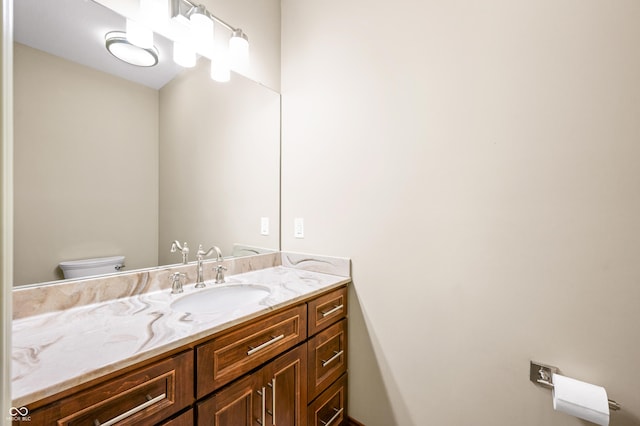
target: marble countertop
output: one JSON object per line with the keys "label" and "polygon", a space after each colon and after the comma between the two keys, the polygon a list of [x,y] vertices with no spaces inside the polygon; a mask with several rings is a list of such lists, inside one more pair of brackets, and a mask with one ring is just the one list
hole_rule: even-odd
{"label": "marble countertop", "polygon": [[[347,277],[279,266],[226,277],[228,285],[253,283],[268,287],[271,292],[263,300],[239,307],[232,307],[216,313],[192,314],[173,310],[170,305],[175,300],[205,289],[196,289],[193,284],[185,286],[182,294],[172,295],[169,290],[154,291],[128,297],[13,320],[12,355],[12,397],[14,406],[24,406],[72,387],[188,344],[247,320],[349,282]],[[207,288],[217,286],[208,281]]]}

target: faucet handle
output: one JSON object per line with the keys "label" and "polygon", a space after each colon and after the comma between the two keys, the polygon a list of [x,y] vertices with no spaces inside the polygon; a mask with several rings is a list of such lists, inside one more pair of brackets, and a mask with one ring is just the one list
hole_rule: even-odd
{"label": "faucet handle", "polygon": [[178,272],[171,274],[169,277],[172,283],[172,289],[171,294],[178,294],[183,292],[183,287],[182,278],[186,277],[186,274]]}
{"label": "faucet handle", "polygon": [[215,281],[216,284],[220,284],[225,282],[224,272],[222,271],[226,271],[229,269],[228,268],[222,265],[218,264],[213,269],[214,272],[216,272],[216,276]]}

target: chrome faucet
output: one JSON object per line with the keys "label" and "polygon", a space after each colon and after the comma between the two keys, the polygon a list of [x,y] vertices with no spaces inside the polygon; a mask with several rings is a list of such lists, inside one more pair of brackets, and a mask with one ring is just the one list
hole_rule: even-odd
{"label": "chrome faucet", "polygon": [[221,264],[221,263],[224,259],[220,250],[217,246],[212,247],[216,250],[217,254],[216,265],[213,269],[216,273],[215,283],[219,284],[225,282],[224,272],[228,269],[222,265]]}
{"label": "chrome faucet", "polygon": [[176,251],[181,250],[180,251],[182,255],[182,261],[183,265],[188,263],[188,259],[189,249],[187,245],[187,242],[184,242],[181,246],[179,242],[180,241],[176,240],[172,243],[171,248],[171,253],[175,253]]}
{"label": "chrome faucet", "polygon": [[200,243],[197,253],[197,278],[195,288],[204,288],[205,286],[203,276],[203,264],[204,258],[210,256],[214,251],[221,252],[218,248],[214,246],[210,248],[206,251],[204,251],[202,246]]}
{"label": "chrome faucet", "polygon": [[172,289],[171,294],[178,294],[183,292],[183,287],[182,278],[186,277],[186,274],[177,272],[170,275],[170,279],[172,283]]}

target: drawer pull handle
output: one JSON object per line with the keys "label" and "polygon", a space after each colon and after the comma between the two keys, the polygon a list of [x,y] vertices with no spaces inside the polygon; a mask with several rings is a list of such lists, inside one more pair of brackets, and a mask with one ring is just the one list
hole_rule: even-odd
{"label": "drawer pull handle", "polygon": [[111,426],[129,417],[166,398],[166,392],[152,399],[149,395],[146,396],[147,400],[146,402],[135,407],[131,409],[126,412],[119,415],[104,423],[102,423],[97,419],[94,420],[94,426]]}
{"label": "drawer pull handle", "polygon": [[278,336],[272,336],[272,338],[268,341],[256,347],[249,346],[249,350],[247,353],[248,357],[249,356],[267,347],[280,340],[284,338],[284,334],[282,334]]}
{"label": "drawer pull handle", "polygon": [[343,411],[343,408],[338,409],[334,408],[334,412],[335,410],[336,412],[333,417],[326,422],[321,420],[320,421],[324,426],[328,426],[337,418],[338,418]]}
{"label": "drawer pull handle", "polygon": [[256,422],[261,425],[265,425],[266,416],[265,411],[266,413],[266,404],[265,395],[266,397],[265,387],[263,386],[260,391],[259,389],[257,392],[259,396],[260,394],[261,398],[261,417],[260,419],[256,419]]}
{"label": "drawer pull handle", "polygon": [[275,425],[276,409],[276,379],[275,377],[266,385],[273,389],[272,390],[272,409],[271,411],[267,410],[267,412],[272,418],[273,426],[277,426]]}
{"label": "drawer pull handle", "polygon": [[322,316],[323,318],[328,316],[342,309],[344,305],[342,304],[338,305],[336,305],[331,309],[328,311],[321,311]]}
{"label": "drawer pull handle", "polygon": [[344,350],[339,350],[341,351],[334,351],[334,355],[329,359],[325,361],[326,360],[321,360],[322,366],[323,367],[325,367],[332,362],[340,357],[344,352]]}

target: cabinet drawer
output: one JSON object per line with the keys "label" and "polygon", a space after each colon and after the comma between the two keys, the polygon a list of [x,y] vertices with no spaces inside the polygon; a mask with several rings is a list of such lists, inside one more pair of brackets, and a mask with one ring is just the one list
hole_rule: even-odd
{"label": "cabinet drawer", "polygon": [[346,317],[347,309],[347,288],[345,287],[316,298],[308,303],[309,309],[309,314],[308,335],[311,336],[321,330],[332,324],[338,320]]}
{"label": "cabinet drawer", "polygon": [[309,363],[308,372],[308,397],[310,402],[316,397],[327,387],[347,370],[347,327],[346,320],[342,320],[319,333],[308,341],[308,357]]}
{"label": "cabinet drawer", "polygon": [[341,378],[332,385],[308,406],[308,426],[335,426],[347,424],[347,374],[344,374]]}
{"label": "cabinet drawer", "polygon": [[197,397],[200,398],[301,342],[306,339],[306,305],[300,305],[277,314],[271,315],[213,340],[196,348],[197,382]]}
{"label": "cabinet drawer", "polygon": [[193,352],[189,351],[155,363],[66,398],[62,399],[31,413],[31,425],[53,425],[61,426],[119,424],[119,426],[157,423],[179,411],[193,402]]}

